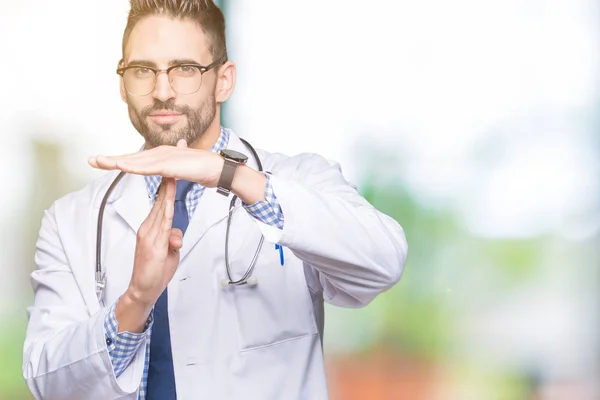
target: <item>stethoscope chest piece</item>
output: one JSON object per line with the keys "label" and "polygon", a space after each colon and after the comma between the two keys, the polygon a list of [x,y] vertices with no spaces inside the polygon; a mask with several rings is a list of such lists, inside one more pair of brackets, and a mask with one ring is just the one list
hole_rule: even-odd
{"label": "stethoscope chest piece", "polygon": [[256,287],[258,284],[258,280],[255,276],[251,276],[247,279],[239,282],[233,282],[226,278],[223,278],[220,283],[222,288],[226,289],[230,287],[231,286],[242,286],[244,285],[250,287]]}

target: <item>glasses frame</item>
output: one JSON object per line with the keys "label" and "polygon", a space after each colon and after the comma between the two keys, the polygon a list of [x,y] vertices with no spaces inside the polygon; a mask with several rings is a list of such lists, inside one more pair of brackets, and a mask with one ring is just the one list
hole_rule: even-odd
{"label": "glasses frame", "polygon": [[[136,94],[129,92],[125,84],[126,92],[134,96],[147,96],[155,90],[158,76],[161,73],[166,73],[168,77],[169,74],[173,69],[181,67],[194,67],[198,69],[201,75],[218,66],[225,64],[226,60],[215,61],[207,66],[194,63],[184,63],[173,65],[167,68],[162,69],[144,65],[134,64],[117,68],[116,73],[124,79],[124,74],[127,70],[135,68],[145,68],[154,72],[155,77],[152,89],[147,94]],[[174,89],[169,79],[169,84],[172,90],[178,94],[189,95],[196,93],[201,88],[202,80],[199,86],[194,92],[188,93],[180,93]]]}

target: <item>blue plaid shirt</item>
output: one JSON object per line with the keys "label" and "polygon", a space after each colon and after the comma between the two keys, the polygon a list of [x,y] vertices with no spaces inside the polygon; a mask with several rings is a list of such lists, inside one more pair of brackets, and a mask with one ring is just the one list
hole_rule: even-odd
{"label": "blue plaid shirt", "polygon": [[[152,327],[152,312],[146,324],[143,333],[118,332],[118,322],[115,315],[117,301],[112,305],[107,314],[104,323],[106,342],[115,375],[119,377],[130,364],[134,358],[145,337],[150,338]],[[266,201],[261,201],[251,205],[243,204],[248,213],[257,219],[265,223],[282,229],[284,221],[283,214],[272,188],[270,181],[269,174],[265,174],[267,178],[265,190]],[[191,218],[205,189],[204,187],[195,183],[186,196],[186,204],[189,217]],[[150,351],[149,340],[146,340],[145,363],[139,394],[139,400],[145,400],[146,392]],[[145,176],[150,201],[154,201],[156,192],[161,181],[161,176]],[[221,135],[210,151],[217,152],[226,147],[229,141],[230,131],[225,128],[221,128]]]}

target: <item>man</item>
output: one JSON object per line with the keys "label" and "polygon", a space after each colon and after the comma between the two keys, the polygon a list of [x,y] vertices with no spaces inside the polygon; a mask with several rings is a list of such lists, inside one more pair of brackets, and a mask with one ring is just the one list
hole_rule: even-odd
{"label": "man", "polygon": [[[322,349],[323,301],[343,307],[362,307],[400,280],[408,249],[402,228],[393,219],[377,211],[346,182],[337,166],[312,153],[291,157],[259,150],[258,155],[231,131],[220,126],[220,106],[233,92],[236,76],[234,64],[227,59],[223,14],[210,0],[133,0],[123,39],[123,58],[119,64],[120,90],[133,124],[145,140],[145,150],[120,157],[90,157],[90,166],[110,171],[80,191],[59,199],[45,212],[37,244],[36,270],[31,277],[36,299],[29,309],[29,323],[24,348],[23,375],[36,399],[261,399],[327,399]],[[121,170],[127,174],[115,180]]]}

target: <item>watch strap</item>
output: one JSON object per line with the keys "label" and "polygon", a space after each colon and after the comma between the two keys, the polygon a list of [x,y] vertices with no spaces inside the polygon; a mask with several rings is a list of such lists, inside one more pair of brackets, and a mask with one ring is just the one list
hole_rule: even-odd
{"label": "watch strap", "polygon": [[239,163],[228,159],[224,157],[224,163],[219,180],[217,187],[217,193],[227,196],[229,195],[235,172]]}

